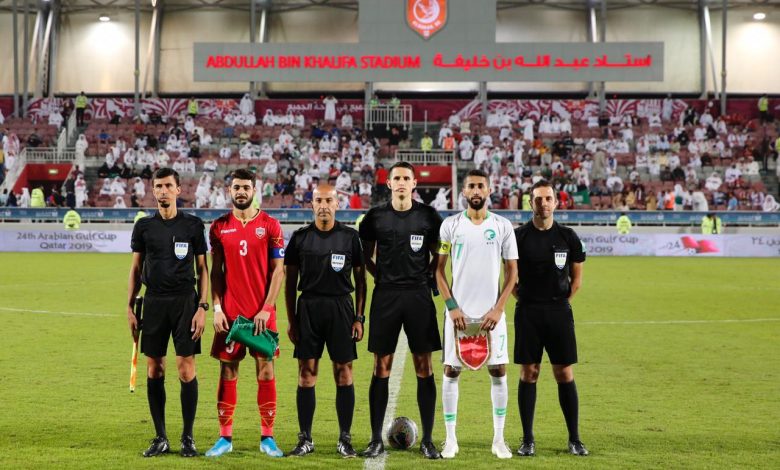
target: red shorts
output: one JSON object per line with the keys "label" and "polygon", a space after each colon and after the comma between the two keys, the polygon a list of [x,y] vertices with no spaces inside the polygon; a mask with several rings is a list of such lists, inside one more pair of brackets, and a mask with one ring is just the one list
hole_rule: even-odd
{"label": "red shorts", "polygon": [[[211,356],[223,362],[237,362],[242,360],[246,354],[247,348],[243,345],[234,341],[226,344],[227,333],[216,333],[213,340],[211,351]],[[266,323],[266,328],[278,333],[276,321],[276,314],[273,312]],[[250,350],[251,355],[256,358],[261,357],[266,357],[261,354]],[[278,347],[273,357],[279,357],[280,351]],[[232,326],[233,321],[228,319],[229,326]]]}

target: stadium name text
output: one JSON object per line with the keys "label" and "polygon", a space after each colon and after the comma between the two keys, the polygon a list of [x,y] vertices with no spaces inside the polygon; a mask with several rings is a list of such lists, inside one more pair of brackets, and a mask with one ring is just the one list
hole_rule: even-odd
{"label": "stadium name text", "polygon": [[311,55],[301,56],[293,55],[265,56],[243,55],[209,55],[206,61],[206,68],[227,69],[332,69],[397,69],[420,68],[421,61],[420,56],[394,56],[390,55],[382,56],[371,55],[361,56],[342,55],[330,56]]}
{"label": "stadium name text", "polygon": [[[384,69],[422,69],[422,60],[420,55],[289,55],[207,55],[205,69],[361,69],[365,70]],[[591,68],[615,68],[619,69],[640,68],[649,68],[653,66],[653,57],[649,54],[643,57],[634,57],[630,54],[625,54],[615,61],[605,54],[595,57],[554,57],[548,54],[531,57],[520,55],[506,57],[500,54],[490,57],[484,54],[470,57],[459,54],[452,58],[445,59],[444,54],[438,53],[431,59],[431,64],[434,69],[460,69],[467,72],[473,69],[490,69],[498,71],[510,71],[514,68],[564,68],[577,70]]]}

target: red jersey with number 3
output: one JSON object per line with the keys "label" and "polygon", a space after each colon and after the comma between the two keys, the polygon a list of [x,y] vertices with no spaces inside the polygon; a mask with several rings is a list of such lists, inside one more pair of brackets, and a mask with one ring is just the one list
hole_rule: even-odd
{"label": "red jersey with number 3", "polygon": [[284,259],[284,239],[279,221],[262,211],[245,225],[230,212],[220,217],[211,224],[210,237],[212,254],[221,252],[224,260],[225,288],[221,306],[228,319],[232,322],[239,315],[251,319],[259,312],[265,301],[270,283],[272,271],[270,264],[270,259]]}

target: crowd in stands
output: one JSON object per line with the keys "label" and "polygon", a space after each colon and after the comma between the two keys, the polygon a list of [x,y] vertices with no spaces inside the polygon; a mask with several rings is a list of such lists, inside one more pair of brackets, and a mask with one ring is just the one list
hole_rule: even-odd
{"label": "crowd in stands", "polygon": [[706,109],[699,113],[689,107],[675,123],[664,106],[664,115],[654,114],[642,119],[628,113],[620,117],[601,116],[574,123],[566,116],[544,115],[537,121],[525,115],[513,122],[508,114],[497,112],[488,115],[483,128],[461,120],[455,113],[441,125],[436,142],[427,133],[420,142],[421,150],[439,149],[457,151],[459,158],[489,173],[493,187],[493,208],[530,210],[529,188],[542,177],[554,183],[562,209],[669,210],[778,210],[774,195],[768,195],[760,178],[761,162],[765,171],[770,160],[776,160],[780,142],[766,134],[759,140],[755,122],[745,122],[736,116],[715,117]]}
{"label": "crowd in stands", "polygon": [[[771,133],[758,134],[756,121],[745,121],[736,116],[716,117],[706,108],[700,113],[690,107],[674,121],[665,100],[662,112],[640,118],[633,114],[593,116],[585,121],[572,121],[565,112],[542,115],[538,120],[526,115],[515,118],[501,111],[488,114],[485,122],[463,121],[455,111],[441,126],[435,139],[426,133],[418,143],[422,151],[441,149],[456,153],[459,160],[489,172],[493,187],[492,208],[530,210],[529,188],[542,177],[554,182],[562,209],[664,210],[778,210],[775,198],[767,193],[759,174],[780,149],[774,126],[767,126]],[[224,175],[237,166],[256,170],[258,191],[266,207],[300,207],[310,200],[313,187],[322,180],[333,184],[342,196],[342,208],[364,208],[386,192],[381,171],[396,150],[417,147],[394,127],[389,137],[380,139],[362,130],[348,113],[335,121],[335,98],[325,98],[327,120],[307,124],[302,114],[267,111],[258,123],[251,98],[245,94],[238,107],[217,120],[198,117],[197,108],[172,119],[143,111],[133,122],[116,114],[110,119],[91,121],[75,143],[77,154],[104,160],[97,172],[98,180],[88,189],[83,174],[72,174],[72,181],[49,193],[73,194],[73,206],[146,207],[155,205],[149,181],[156,168],[171,166],[182,175],[181,204],[198,208],[225,208],[229,203]],[[5,172],[12,168],[23,145],[16,133],[1,130]],[[444,189],[430,203],[440,209],[450,208]],[[28,147],[42,144],[35,127],[24,139]],[[71,109],[56,113],[52,127],[61,126]]]}

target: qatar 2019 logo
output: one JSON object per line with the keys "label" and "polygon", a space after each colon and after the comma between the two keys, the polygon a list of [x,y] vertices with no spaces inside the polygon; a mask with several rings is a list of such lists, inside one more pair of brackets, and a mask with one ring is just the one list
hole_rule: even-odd
{"label": "qatar 2019 logo", "polygon": [[407,6],[406,13],[408,25],[425,39],[429,39],[434,34],[445,26],[447,19],[447,0],[407,0]]}

